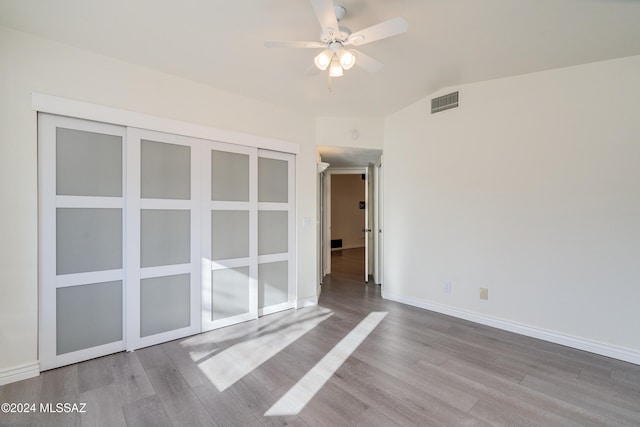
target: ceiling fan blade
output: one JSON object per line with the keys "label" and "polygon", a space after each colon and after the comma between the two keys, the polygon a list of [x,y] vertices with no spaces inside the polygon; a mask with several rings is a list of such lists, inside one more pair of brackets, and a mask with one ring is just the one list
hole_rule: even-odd
{"label": "ceiling fan blade", "polygon": [[264,42],[264,46],[268,48],[324,48],[325,45],[319,42],[297,41],[287,41],[269,40]]}
{"label": "ceiling fan blade", "polygon": [[359,51],[351,49],[351,52],[355,53],[356,59],[355,65],[360,67],[369,72],[374,73],[379,71],[383,68],[383,64],[369,56]]}
{"label": "ceiling fan blade", "polygon": [[403,17],[397,17],[392,19],[385,21],[352,34],[348,38],[346,44],[357,46],[363,45],[375,41],[397,35],[408,31],[408,23]]}
{"label": "ceiling fan blade", "polygon": [[339,30],[338,23],[332,0],[310,0],[310,1],[323,32],[327,35],[338,33]]}

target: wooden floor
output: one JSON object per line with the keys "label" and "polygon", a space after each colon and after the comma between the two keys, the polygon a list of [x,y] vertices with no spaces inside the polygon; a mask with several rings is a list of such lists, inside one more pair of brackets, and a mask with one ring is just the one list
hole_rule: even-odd
{"label": "wooden floor", "polygon": [[[357,425],[368,426],[427,425],[524,425],[565,426],[640,425],[640,366],[634,365],[380,299],[380,286],[362,283],[360,259],[355,252],[334,253],[333,274],[325,280],[319,306],[267,316],[247,323],[127,353],[121,353],[42,373],[39,377],[0,387],[0,403],[86,403],[86,414],[52,414],[0,414],[1,426],[244,426],[277,425],[324,426]],[[269,417],[263,415],[358,324],[371,312],[389,313],[297,416]],[[218,391],[202,370],[203,363],[242,343],[250,349],[247,358],[261,354],[265,336],[271,334],[277,343],[280,334],[330,310],[332,315],[223,391]]]}

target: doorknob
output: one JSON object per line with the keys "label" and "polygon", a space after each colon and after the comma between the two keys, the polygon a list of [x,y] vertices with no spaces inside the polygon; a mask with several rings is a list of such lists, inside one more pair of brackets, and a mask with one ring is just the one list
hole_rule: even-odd
{"label": "doorknob", "polygon": [[362,229],[362,232],[370,232],[373,230],[369,229]]}

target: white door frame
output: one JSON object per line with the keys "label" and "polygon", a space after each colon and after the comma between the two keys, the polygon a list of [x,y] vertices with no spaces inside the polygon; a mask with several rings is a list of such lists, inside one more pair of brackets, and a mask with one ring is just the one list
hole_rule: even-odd
{"label": "white door frame", "polygon": [[[365,220],[364,229],[369,230],[369,222],[369,168],[367,167],[341,168],[330,168],[326,172],[325,193],[322,197],[325,197],[325,206],[326,208],[324,221],[326,229],[323,232],[326,266],[324,274],[331,274],[331,214],[332,210],[331,203],[331,177],[334,175],[345,175],[349,174],[358,175],[365,175]],[[369,241],[368,234],[365,234],[365,264],[364,277],[365,283],[368,282],[369,270]]]}
{"label": "white door frame", "polygon": [[373,169],[374,181],[374,187],[373,191],[374,197],[374,202],[373,206],[374,212],[373,236],[374,240],[374,270],[373,275],[375,284],[382,285],[383,277],[383,191],[383,174],[382,161],[383,157],[381,156],[375,164]]}

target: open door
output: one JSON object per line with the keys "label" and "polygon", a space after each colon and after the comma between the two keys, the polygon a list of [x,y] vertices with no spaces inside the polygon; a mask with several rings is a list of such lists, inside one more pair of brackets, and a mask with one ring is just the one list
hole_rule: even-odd
{"label": "open door", "polygon": [[364,259],[364,279],[365,283],[368,283],[369,277],[369,249],[370,251],[369,239],[372,229],[370,228],[369,219],[369,178],[368,169],[365,169],[364,178],[364,190],[365,198],[364,214],[365,218],[363,231],[364,235],[365,252]]}
{"label": "open door", "polygon": [[373,170],[373,199],[373,233],[374,257],[373,279],[375,284],[381,284],[383,279],[383,269],[382,265],[383,261],[383,227],[382,223],[383,219],[382,204],[383,193],[382,188],[382,155],[376,163]]}

